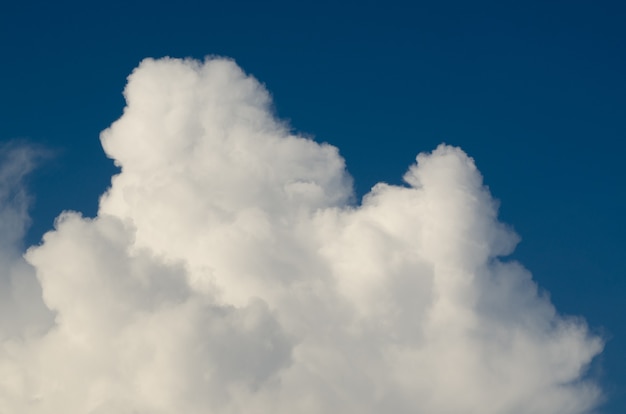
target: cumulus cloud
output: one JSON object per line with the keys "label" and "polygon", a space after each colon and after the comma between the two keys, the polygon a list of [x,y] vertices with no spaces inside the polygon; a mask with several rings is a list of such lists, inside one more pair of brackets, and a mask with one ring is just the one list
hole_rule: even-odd
{"label": "cumulus cloud", "polygon": [[[602,341],[589,333],[583,321],[560,316],[521,264],[504,260],[519,238],[497,219],[497,207],[473,161],[460,149],[444,145],[420,155],[405,175],[406,186],[378,184],[355,206],[351,179],[337,148],[295,135],[273,115],[269,92],[230,60],[144,60],[128,79],[125,114],[100,135],[104,149],[122,170],[102,197],[95,219],[66,211],[40,244],[27,250],[25,267],[36,272],[40,297],[54,320],[27,335],[3,322],[0,333],[0,413],[70,414],[135,413],[382,413],[580,414],[592,412],[602,397],[599,387],[584,376],[589,363],[602,349]],[[25,209],[4,197],[6,182],[20,183],[18,160],[2,169],[0,195],[4,223],[25,223]],[[22,235],[20,224],[3,241],[3,252],[10,252]]]}

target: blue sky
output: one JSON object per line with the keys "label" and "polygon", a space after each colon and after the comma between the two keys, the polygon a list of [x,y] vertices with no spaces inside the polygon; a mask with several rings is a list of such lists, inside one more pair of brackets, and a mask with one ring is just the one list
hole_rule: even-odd
{"label": "blue sky", "polygon": [[29,188],[35,199],[31,212],[33,223],[25,245],[36,244],[62,210],[73,209],[91,216],[115,169],[101,149],[98,134],[122,114],[124,103],[122,92],[129,74],[143,58],[227,56],[266,85],[273,97],[276,113],[297,131],[339,147],[361,197],[379,180],[400,185],[402,176],[418,152],[431,151],[441,142],[461,147],[474,159],[494,197],[501,201],[500,219],[514,227],[522,240],[512,257],[524,264],[561,313],[584,316],[592,330],[608,339],[604,352],[591,371],[600,378],[609,399],[602,412],[610,414],[626,411],[626,337],[624,241],[626,193],[622,166],[626,134],[626,48],[626,6],[617,1],[493,2],[305,2],[104,2],[91,4],[65,1],[39,3],[24,1],[3,4],[0,13],[0,44],[3,55],[0,71],[1,110],[0,141],[23,138],[51,149],[54,154],[33,174]]}

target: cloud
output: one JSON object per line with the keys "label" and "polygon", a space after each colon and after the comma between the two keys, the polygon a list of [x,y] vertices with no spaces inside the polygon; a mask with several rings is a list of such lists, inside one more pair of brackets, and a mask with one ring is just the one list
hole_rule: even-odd
{"label": "cloud", "polygon": [[[590,413],[602,399],[601,389],[584,375],[590,362],[602,349],[602,341],[588,332],[583,320],[560,316],[521,264],[501,259],[513,250],[519,238],[497,219],[497,207],[473,162],[462,150],[445,145],[419,155],[404,177],[407,186],[377,185],[355,206],[351,179],[337,148],[295,135],[272,115],[270,95],[264,87],[230,60],[214,58],[201,62],[175,59],[145,60],[129,77],[124,115],[100,135],[104,149],[122,170],[102,197],[96,218],[86,218],[75,212],[64,212],[39,246],[31,247],[24,256],[39,281],[41,296],[54,320],[46,329],[26,336],[6,330],[0,351],[0,412],[45,414],[148,413],[318,413],[341,412],[378,413]],[[24,211],[2,198],[6,212],[16,211],[24,224]],[[22,233],[4,239],[3,250],[10,251]],[[19,182],[18,175],[2,173],[3,181]]]}
{"label": "cloud", "polygon": [[22,257],[22,242],[30,222],[28,214],[30,199],[26,191],[24,182],[27,176],[47,153],[43,149],[25,142],[11,141],[0,145],[0,337],[0,341],[10,338],[20,338],[46,329],[52,322],[51,316],[41,300],[41,288],[37,282],[33,268],[26,263]]}

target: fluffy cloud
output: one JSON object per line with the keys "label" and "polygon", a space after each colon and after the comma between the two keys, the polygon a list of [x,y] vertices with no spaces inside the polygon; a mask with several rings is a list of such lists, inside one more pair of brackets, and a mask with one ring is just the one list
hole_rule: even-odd
{"label": "fluffy cloud", "polygon": [[[359,205],[354,205],[351,180],[336,147],[296,136],[272,114],[270,96],[263,86],[229,60],[144,60],[128,79],[125,114],[100,136],[104,150],[122,169],[100,201],[98,216],[88,219],[75,212],[64,213],[39,246],[29,248],[23,260],[14,252],[22,233],[21,225],[2,236],[5,263],[22,263],[25,275],[37,273],[29,296],[11,302],[12,318],[2,317],[0,359],[0,413],[68,414],[137,413],[327,413],[331,412],[467,414],[590,413],[602,398],[599,388],[584,376],[587,365],[603,349],[600,339],[589,334],[583,321],[560,316],[520,264],[500,259],[515,248],[517,236],[497,220],[497,208],[471,158],[460,149],[442,145],[429,154],[420,154],[404,177],[407,186],[376,185]],[[2,223],[26,223],[25,207],[6,198],[6,182],[19,183],[22,162],[17,159],[1,171]],[[32,296],[36,291],[49,310],[36,313],[39,329],[24,331]],[[11,278],[2,273],[3,296],[16,290],[5,286]]]}

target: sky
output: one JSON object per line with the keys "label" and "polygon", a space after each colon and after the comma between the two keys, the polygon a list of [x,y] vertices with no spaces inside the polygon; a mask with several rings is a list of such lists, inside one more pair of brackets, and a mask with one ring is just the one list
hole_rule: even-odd
{"label": "sky", "polygon": [[626,410],[626,362],[624,202],[623,169],[626,102],[625,6],[619,2],[332,2],[107,2],[88,4],[65,1],[5,3],[0,12],[0,110],[0,220],[1,294],[0,413],[198,412],[343,412],[622,413]]}

